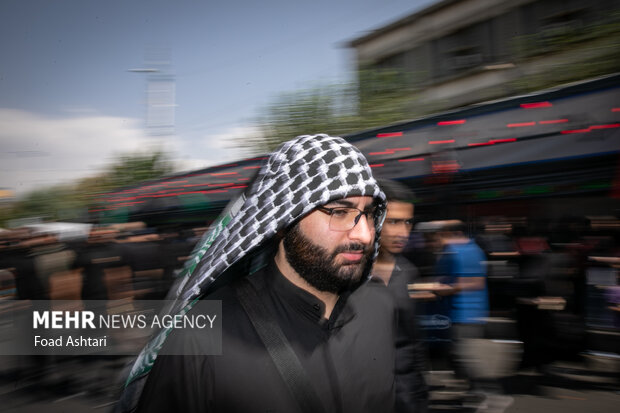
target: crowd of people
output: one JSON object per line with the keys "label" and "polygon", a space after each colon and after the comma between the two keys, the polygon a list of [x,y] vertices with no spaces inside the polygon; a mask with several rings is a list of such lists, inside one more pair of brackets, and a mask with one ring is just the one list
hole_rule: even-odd
{"label": "crowd of people", "polygon": [[2,288],[0,293],[5,298],[15,298],[25,300],[74,299],[91,300],[119,299],[131,297],[137,299],[163,299],[175,277],[175,272],[182,267],[205,228],[163,229],[149,228],[141,221],[125,224],[92,226],[85,236],[75,236],[67,237],[60,233],[27,227],[4,231],[0,235],[0,270],[2,274]]}
{"label": "crowd of people", "polygon": [[[595,220],[567,220],[536,229],[525,218],[481,218],[474,223],[455,220],[416,222],[414,196],[408,188],[394,181],[376,181],[361,153],[341,139],[320,135],[294,140],[277,152],[239,203],[225,228],[211,228],[208,249],[201,250],[205,228],[148,228],[142,223],[93,226],[85,238],[62,240],[59,236],[25,227],[0,233],[0,293],[4,299],[57,300],[177,299],[179,306],[170,311],[191,311],[190,302],[197,299],[221,299],[227,320],[223,327],[223,356],[157,356],[158,348],[148,346],[150,365],[132,367],[149,373],[131,376],[117,411],[207,411],[236,411],[280,409],[284,411],[428,411],[436,384],[427,378],[430,370],[452,370],[454,380],[462,383],[462,403],[481,404],[480,395],[503,392],[496,375],[483,373],[484,356],[476,343],[497,333],[488,322],[494,315],[515,320],[516,330],[504,334],[524,344],[520,367],[541,367],[559,357],[575,357],[586,349],[586,326],[618,329],[618,232],[617,219],[597,228]],[[199,263],[190,277],[171,294],[171,287],[192,251]],[[201,346],[201,337],[172,333],[164,345]],[[213,288],[220,279],[231,280]]]}

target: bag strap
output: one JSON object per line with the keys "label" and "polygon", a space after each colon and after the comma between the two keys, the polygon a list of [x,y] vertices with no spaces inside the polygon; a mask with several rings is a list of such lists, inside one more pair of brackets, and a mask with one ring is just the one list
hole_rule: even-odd
{"label": "bag strap", "polygon": [[288,340],[275,320],[259,297],[255,289],[247,279],[243,278],[236,283],[235,288],[237,296],[241,304],[266,348],[281,376],[296,400],[303,413],[319,413],[325,411],[306,372]]}

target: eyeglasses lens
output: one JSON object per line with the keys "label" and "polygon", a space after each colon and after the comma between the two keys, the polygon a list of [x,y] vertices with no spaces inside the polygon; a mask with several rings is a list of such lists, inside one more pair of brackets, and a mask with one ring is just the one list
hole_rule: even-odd
{"label": "eyeglasses lens", "polygon": [[364,214],[365,215],[369,226],[374,227],[375,217],[376,211],[361,211],[355,208],[334,208],[331,214],[330,221],[330,229],[337,231],[348,231],[354,228]]}

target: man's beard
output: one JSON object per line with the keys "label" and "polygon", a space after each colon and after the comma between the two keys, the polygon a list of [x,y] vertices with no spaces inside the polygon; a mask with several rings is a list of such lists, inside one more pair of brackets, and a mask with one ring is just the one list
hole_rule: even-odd
{"label": "man's beard", "polygon": [[[293,269],[307,282],[319,291],[337,293],[356,287],[362,278],[368,274],[372,265],[372,249],[359,243],[355,243],[339,246],[331,253],[324,248],[315,244],[302,233],[297,223],[284,236],[283,243],[286,259]],[[355,263],[336,265],[335,260],[338,254],[346,251],[363,251],[362,259]]]}

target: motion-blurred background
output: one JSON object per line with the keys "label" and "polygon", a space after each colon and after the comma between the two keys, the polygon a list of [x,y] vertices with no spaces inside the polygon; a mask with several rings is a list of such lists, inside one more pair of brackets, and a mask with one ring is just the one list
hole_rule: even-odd
{"label": "motion-blurred background", "polygon": [[[425,278],[433,281],[437,251],[433,243],[437,220],[460,219],[486,254],[491,315],[477,351],[490,356],[484,375],[498,380],[514,401],[504,411],[607,411],[619,402],[620,296],[618,281],[620,219],[620,1],[498,0],[287,2],[283,1],[176,4],[158,1],[54,2],[32,1],[0,3],[0,289],[1,300],[163,298],[202,234],[232,198],[246,188],[269,152],[281,142],[301,134],[326,133],[343,136],[363,150],[377,177],[400,180],[416,193],[415,226],[407,254]],[[1,411],[31,411],[45,405],[54,408],[97,409],[111,407],[127,358],[45,359],[4,357],[0,370]],[[449,385],[440,335],[427,331],[432,410],[452,409],[458,393]]]}

